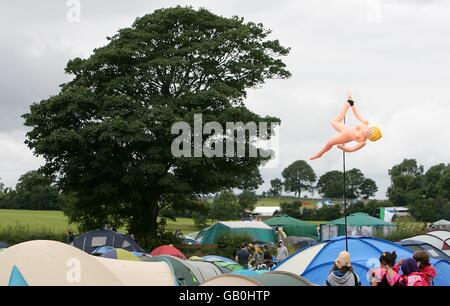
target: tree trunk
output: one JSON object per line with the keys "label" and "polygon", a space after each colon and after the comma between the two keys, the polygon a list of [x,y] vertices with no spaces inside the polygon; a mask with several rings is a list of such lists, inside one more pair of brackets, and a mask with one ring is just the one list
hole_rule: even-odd
{"label": "tree trunk", "polygon": [[132,217],[129,225],[130,231],[135,236],[137,243],[144,247],[149,244],[149,242],[157,238],[158,230],[158,215],[159,209],[157,200],[151,199],[153,200],[144,201],[134,213]]}

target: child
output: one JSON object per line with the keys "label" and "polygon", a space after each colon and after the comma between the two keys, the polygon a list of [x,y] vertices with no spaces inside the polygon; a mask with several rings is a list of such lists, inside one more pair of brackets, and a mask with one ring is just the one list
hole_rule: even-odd
{"label": "child", "polygon": [[429,286],[433,286],[433,280],[436,276],[436,271],[434,267],[429,262],[430,257],[429,256],[427,252],[423,251],[416,251],[413,255],[414,260],[418,263],[419,272],[421,272],[425,275],[425,279],[428,285]]}
{"label": "child", "polygon": [[372,272],[372,286],[388,287],[391,286],[399,286],[400,275],[394,269],[395,264],[397,256],[395,251],[391,253],[385,252],[380,256],[379,260],[380,264],[380,268],[374,269]]}
{"label": "child", "polygon": [[424,273],[420,272],[417,263],[415,259],[411,258],[402,261],[401,265],[401,269],[403,274],[400,279],[399,282],[402,286],[429,286],[426,280],[426,277]]}

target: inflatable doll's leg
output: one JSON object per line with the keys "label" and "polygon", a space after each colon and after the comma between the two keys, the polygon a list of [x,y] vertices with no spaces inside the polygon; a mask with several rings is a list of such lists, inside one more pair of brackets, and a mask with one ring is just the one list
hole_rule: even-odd
{"label": "inflatable doll's leg", "polygon": [[338,132],[342,132],[346,127],[347,126],[343,123],[342,122],[350,106],[350,104],[346,102],[342,110],[336,118],[331,123],[331,124],[335,130],[336,129]]}
{"label": "inflatable doll's leg", "polygon": [[334,121],[341,122],[343,121],[349,108],[350,108],[350,104],[347,102],[345,103],[343,108],[339,114],[335,119]]}
{"label": "inflatable doll's leg", "polygon": [[339,135],[329,140],[326,144],[322,149],[321,151],[320,151],[315,155],[310,158],[310,160],[314,160],[319,158],[323,156],[323,154],[329,151],[334,145],[343,144],[347,143],[348,141],[348,137],[344,135]]}

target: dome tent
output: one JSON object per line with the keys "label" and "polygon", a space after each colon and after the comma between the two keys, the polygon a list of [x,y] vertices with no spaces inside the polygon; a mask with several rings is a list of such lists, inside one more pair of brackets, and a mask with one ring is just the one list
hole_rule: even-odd
{"label": "dome tent", "polygon": [[437,221],[432,224],[432,227],[437,228],[446,229],[450,229],[450,221],[444,220],[446,219],[442,219]]}
{"label": "dome tent", "polygon": [[273,271],[268,273],[254,275],[250,273],[248,275],[226,274],[214,278],[201,285],[203,286],[314,286],[314,284],[302,277],[291,273],[282,271],[278,272]]}
{"label": "dome tent", "polygon": [[[345,237],[337,237],[320,243],[299,251],[289,257],[274,269],[277,271],[287,271],[304,277],[314,283],[319,284],[325,284],[326,279],[336,259],[341,251],[345,250]],[[360,278],[363,285],[370,285],[368,275],[368,273],[371,269],[379,266],[379,258],[383,252],[387,251],[389,252],[396,251],[398,260],[403,259],[411,258],[413,254],[409,249],[389,241],[370,237],[348,237],[348,249],[351,256],[351,260],[354,271]],[[434,281],[435,285],[440,286],[446,286],[450,285],[450,263],[447,261],[431,259],[430,261],[435,267],[437,271],[437,276]]]}
{"label": "dome tent", "polygon": [[106,259],[93,256],[66,244],[54,241],[35,240],[21,243],[7,249],[0,253],[0,286],[14,285],[27,286],[81,286],[112,286],[135,285],[176,285],[170,266],[165,263],[148,263],[127,261]]}
{"label": "dome tent", "polygon": [[434,258],[440,260],[446,260],[450,261],[450,257],[448,256],[442,251],[432,245],[422,241],[412,240],[407,239],[401,241],[397,243],[409,249],[414,252],[419,251],[424,251],[431,257],[429,258]]}
{"label": "dome tent", "polygon": [[[390,229],[394,229],[396,225],[371,216],[365,213],[355,213],[347,216],[347,230],[348,236],[372,236],[377,233],[388,233]],[[345,235],[345,217],[343,217],[320,225],[320,234],[321,240],[325,240],[339,236]]]}
{"label": "dome tent", "polygon": [[125,260],[136,261],[140,261],[139,257],[128,251],[123,249],[118,248],[118,249],[111,250],[106,252],[99,256],[103,258],[116,259]]}
{"label": "dome tent", "polygon": [[263,222],[259,221],[244,221],[226,222],[222,221],[215,224],[200,231],[196,238],[202,244],[215,244],[221,236],[228,234],[239,236],[247,236],[251,237],[253,241],[268,243],[273,243],[275,239],[273,229],[268,225]]}
{"label": "dome tent", "polygon": [[203,261],[204,260],[212,263],[218,267],[223,271],[225,271],[228,273],[235,271],[239,271],[243,269],[243,267],[235,261],[231,259],[222,256],[214,255],[208,255],[203,257]]}
{"label": "dome tent", "polygon": [[213,262],[221,261],[233,264],[237,264],[237,262],[232,259],[223,256],[215,255],[207,255],[202,257],[202,259],[206,261]]}
{"label": "dome tent", "polygon": [[443,252],[448,256],[450,256],[450,231],[440,230],[436,231],[432,231],[425,234],[416,236],[407,239],[410,240],[414,240],[424,242],[429,244],[437,248]]}
{"label": "dome tent", "polygon": [[319,239],[316,225],[309,222],[303,221],[290,217],[286,215],[281,215],[274,217],[263,222],[273,227],[282,227],[285,233],[289,236],[303,237],[307,237],[312,238],[317,240]]}
{"label": "dome tent", "polygon": [[165,255],[157,255],[159,256],[154,256],[147,258],[141,259],[145,262],[163,262],[167,263],[170,267],[172,271],[179,286],[196,286],[200,285],[200,281],[182,259],[173,256]]}
{"label": "dome tent", "polygon": [[0,242],[0,249],[5,249],[9,247],[10,246],[6,243],[2,242]]}
{"label": "dome tent", "polygon": [[133,251],[144,252],[144,250],[129,236],[119,233],[115,231],[103,229],[99,229],[93,231],[87,232],[80,235],[75,238],[71,245],[84,251],[90,254],[99,247],[106,246],[110,246],[116,248],[120,248],[124,249],[128,251]]}
{"label": "dome tent", "polygon": [[182,259],[187,259],[185,255],[179,250],[172,245],[164,245],[156,248],[151,252],[150,253],[151,256],[166,255],[168,255],[176,257]]}
{"label": "dome tent", "polygon": [[203,283],[212,278],[223,274],[223,272],[216,266],[213,263],[201,261],[195,261],[183,260],[179,258],[172,256],[165,255],[161,255],[143,259],[143,261],[152,262],[167,262],[171,266],[172,270],[178,281],[179,285],[184,286],[197,286]]}
{"label": "dome tent", "polygon": [[295,249],[295,250],[299,250],[304,248],[318,243],[318,241],[312,238],[306,237],[299,237],[291,236],[284,239],[284,241],[285,245]]}

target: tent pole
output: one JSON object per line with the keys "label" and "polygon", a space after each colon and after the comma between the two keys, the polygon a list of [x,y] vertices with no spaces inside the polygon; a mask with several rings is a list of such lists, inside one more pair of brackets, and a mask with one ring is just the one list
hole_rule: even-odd
{"label": "tent pole", "polygon": [[[348,243],[347,224],[347,208],[346,189],[346,153],[347,152],[343,151],[343,194],[344,210],[345,230],[345,238],[346,250],[348,253]],[[346,123],[346,119],[344,115],[344,124]]]}

